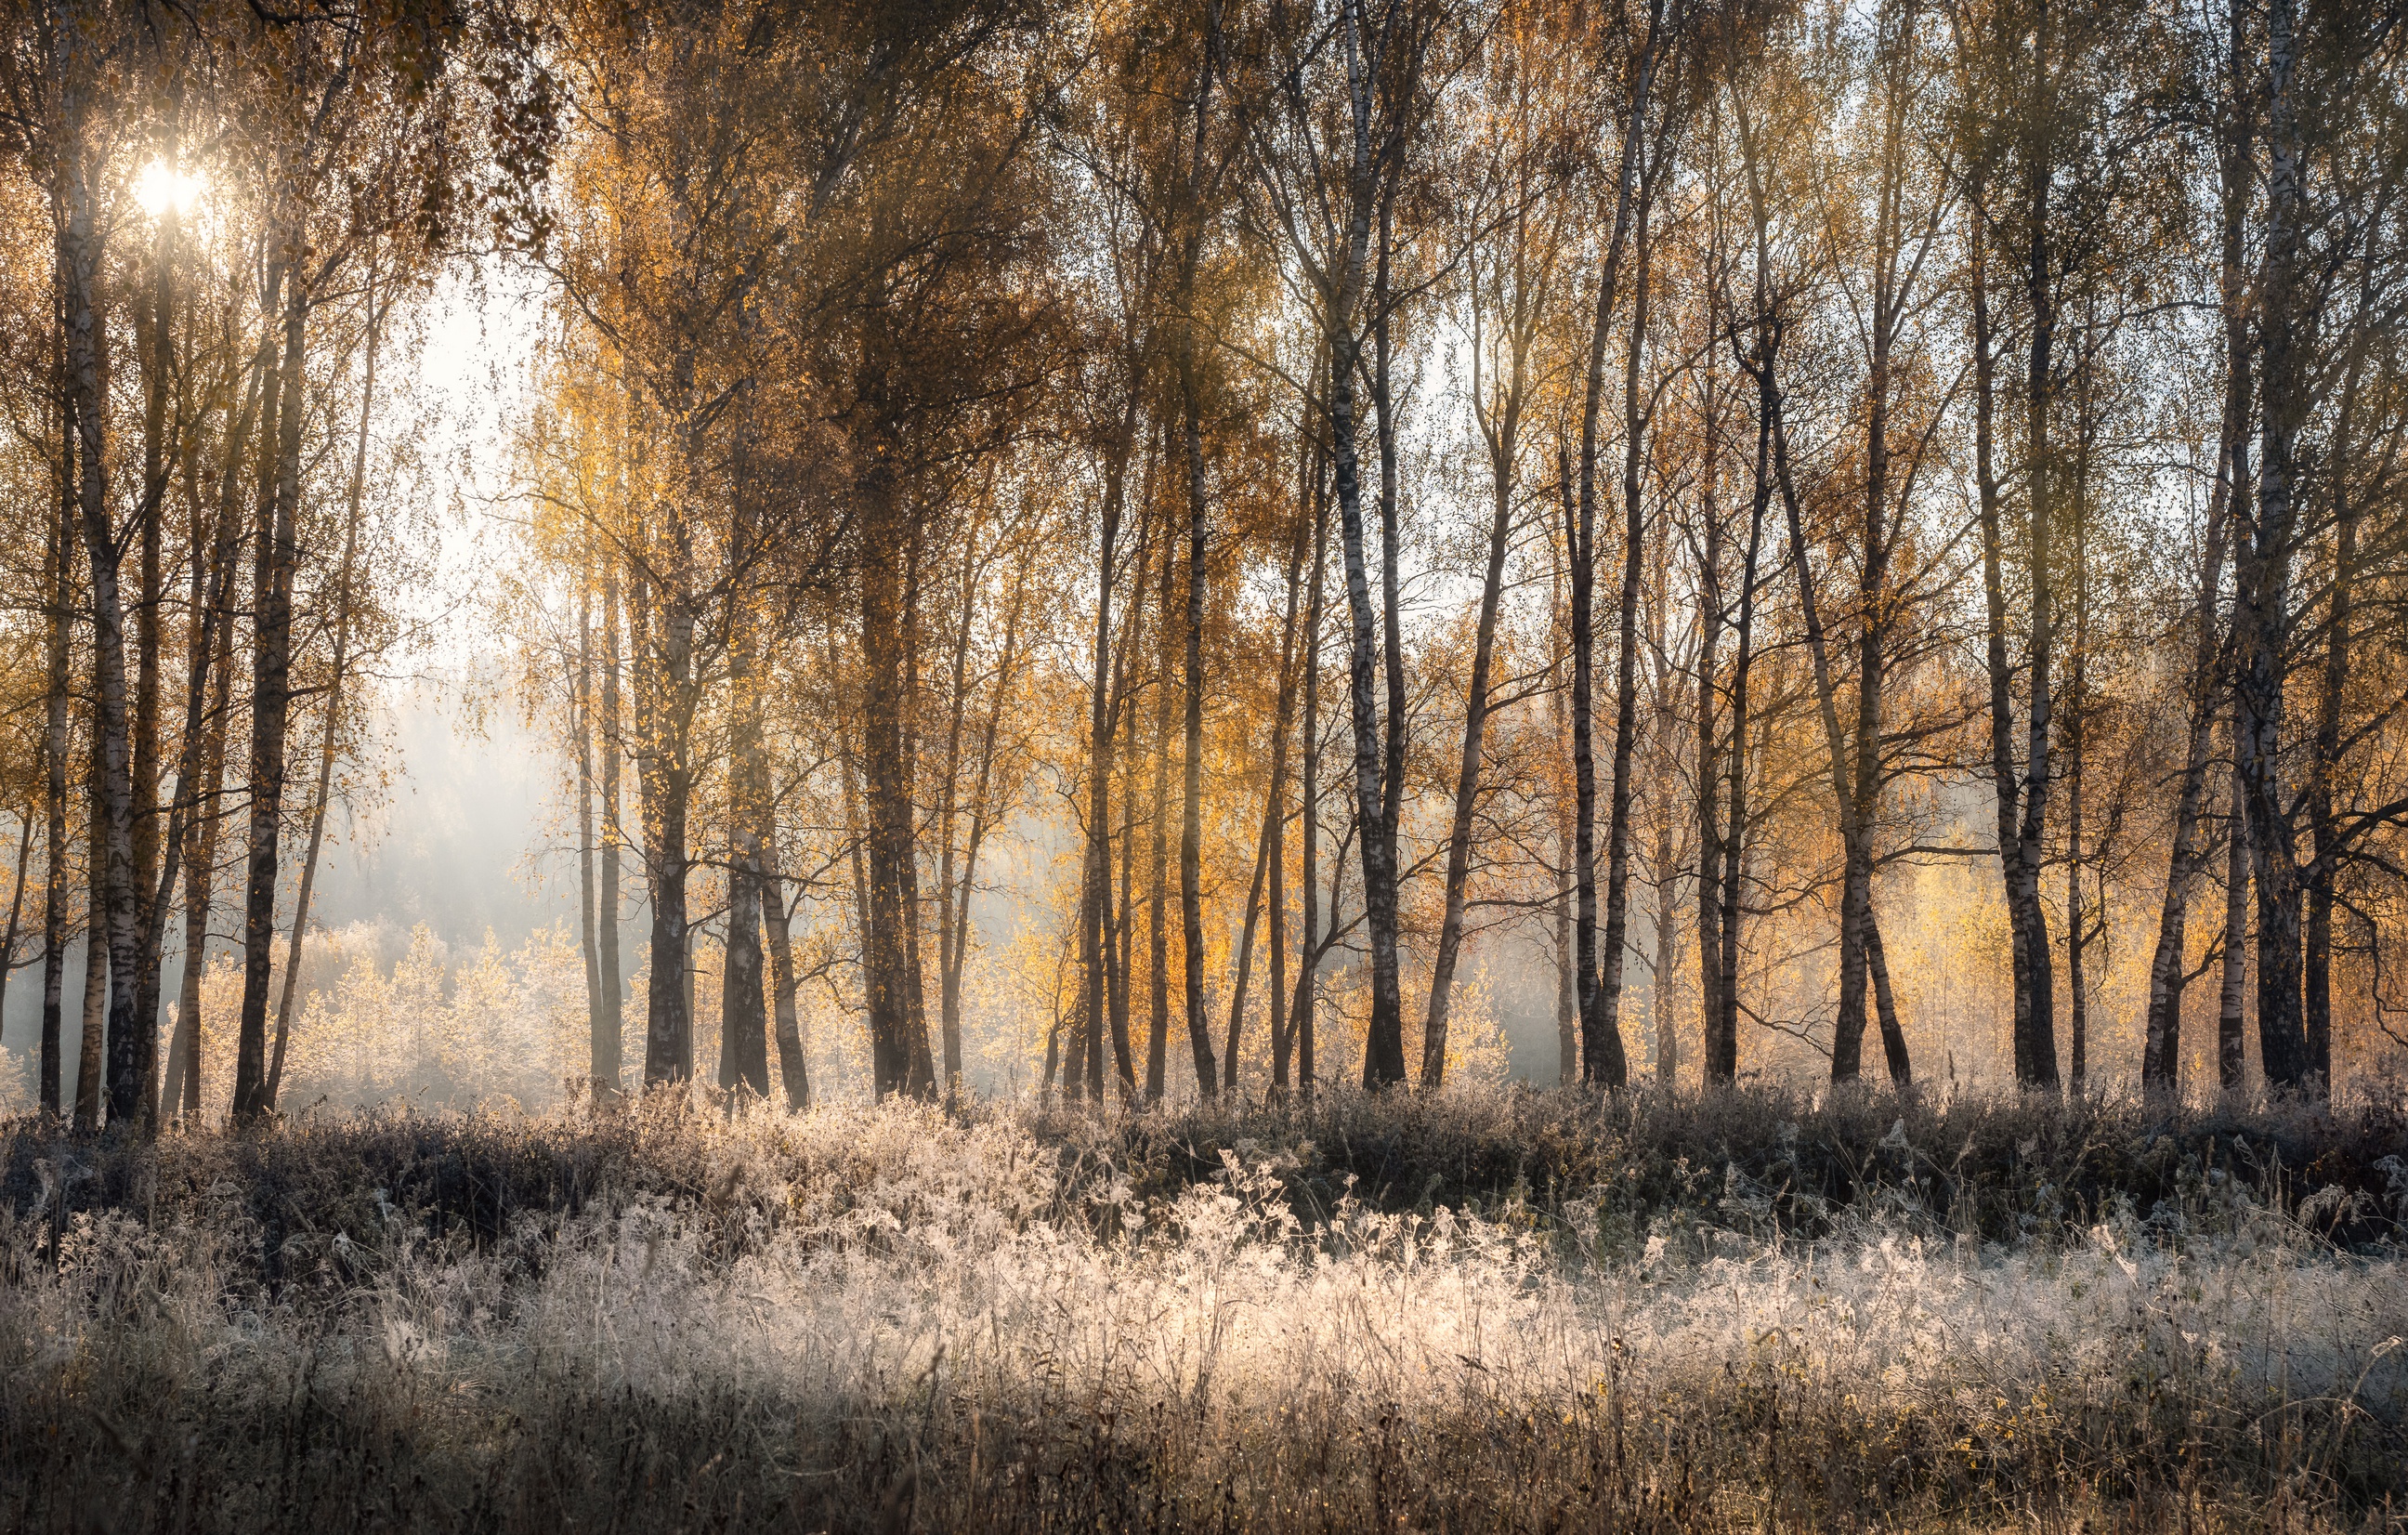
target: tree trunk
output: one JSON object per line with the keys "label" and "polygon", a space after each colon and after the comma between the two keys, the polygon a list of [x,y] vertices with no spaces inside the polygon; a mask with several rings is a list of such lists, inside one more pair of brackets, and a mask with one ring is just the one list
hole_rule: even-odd
{"label": "tree trunk", "polygon": [[308,293],[296,272],[284,296],[282,356],[278,369],[273,431],[262,437],[275,448],[263,457],[273,471],[273,496],[265,497],[254,534],[251,733],[249,776],[251,811],[246,848],[246,892],[243,951],[244,985],[239,1024],[234,1114],[238,1123],[254,1122],[274,1112],[267,1068],[267,1006],[271,982],[291,690],[292,587],[298,558],[296,524],[300,486]]}
{"label": "tree trunk", "polygon": [[1124,1105],[1136,1101],[1139,1088],[1130,1026],[1135,937],[1140,747],[1139,713],[1129,696],[1145,641],[1149,560],[1154,539],[1154,459],[1151,454],[1139,501],[1140,511],[1137,545],[1131,555],[1130,609],[1114,665],[1113,696],[1110,711],[1121,739],[1115,754],[1121,783],[1121,815],[1117,918],[1108,921],[1105,950],[1111,1035]]}
{"label": "tree trunk", "polygon": [[592,573],[590,557],[579,572],[577,669],[572,688],[571,730],[576,756],[576,778],[580,953],[584,967],[588,1009],[589,1057],[588,1086],[599,1078],[593,1063],[599,1055],[602,984],[598,941],[595,857],[593,699],[594,688],[593,630],[590,590]]}
{"label": "tree trunk", "polygon": [[111,1121],[156,1122],[147,1088],[155,1082],[155,1026],[145,1030],[137,1017],[141,920],[136,889],[135,815],[124,608],[120,586],[121,555],[107,477],[105,375],[108,347],[99,296],[103,251],[83,136],[79,69],[62,67],[62,110],[68,123],[64,172],[65,205],[61,242],[67,403],[77,436],[76,479],[81,536],[90,571],[94,642],[93,710],[100,884],[106,918],[100,935],[109,953],[107,1071],[108,1112]]}
{"label": "tree trunk", "polygon": [[[1653,905],[1655,929],[1650,999],[1655,1048],[1654,1064],[1656,1082],[1668,1090],[1676,1083],[1679,1057],[1672,986],[1677,962],[1677,932],[1670,872],[1676,857],[1669,814],[1657,824],[1653,867],[1657,872]],[[1671,721],[1668,710],[1659,716],[1660,726],[1668,736]]]}
{"label": "tree trunk", "polygon": [[1088,798],[1080,915],[1081,977],[1095,1096],[1100,1107],[1102,1041],[1109,1007],[1106,945],[1109,940],[1111,888],[1111,785],[1115,738],[1111,674],[1111,594],[1114,583],[1128,442],[1134,428],[1135,396],[1133,384],[1130,406],[1106,466],[1096,556],[1096,596],[1091,654],[1090,704],[1087,774]]}
{"label": "tree trunk", "polygon": [[1471,670],[1467,684],[1463,734],[1448,844],[1441,924],[1435,955],[1421,1067],[1421,1086],[1433,1092],[1442,1084],[1453,983],[1464,930],[1473,824],[1478,806],[1498,616],[1501,597],[1503,571],[1512,532],[1521,383],[1518,365],[1489,447],[1492,497],[1490,524]]}
{"label": "tree trunk", "polygon": [[605,553],[602,585],[601,724],[598,731],[601,839],[596,900],[596,950],[600,982],[589,1065],[596,1083],[616,1090],[621,1086],[624,1046],[623,997],[624,986],[621,953],[621,849],[623,845],[620,779],[622,763],[620,593],[618,556],[614,552]]}
{"label": "tree trunk", "polygon": [[[867,896],[863,964],[877,1096],[934,1097],[937,1085],[923,1018],[913,1005],[910,928],[915,924],[914,782],[907,758],[909,693],[916,679],[905,668],[908,619],[903,581],[911,540],[896,463],[899,451],[889,427],[880,425],[878,450],[867,455],[860,486],[864,547],[861,578],[861,643],[866,681],[863,714]],[[882,398],[883,381],[873,377],[865,396]],[[867,349],[878,353],[883,344],[873,339]]]}
{"label": "tree trunk", "polygon": [[1003,641],[981,743],[979,777],[970,801],[971,821],[950,911],[952,968],[940,980],[947,1027],[958,1040],[964,970],[970,933],[970,903],[982,844],[994,817],[993,782],[1000,724],[1013,684],[1029,575],[1029,556],[1025,553],[1015,572],[1012,592],[1008,606]]}
{"label": "tree trunk", "polygon": [[[2245,1032],[2246,967],[2250,882],[2250,859],[2246,815],[2247,787],[2237,763],[2231,772],[2227,837],[2226,904],[2217,1041],[2217,1078],[2221,1092],[2235,1094],[2245,1085]],[[2236,726],[2234,748],[2240,750]]]}
{"label": "tree trunk", "polygon": [[[1599,970],[1596,881],[1596,790],[1593,748],[1593,596],[1598,465],[1606,341],[1635,207],[1634,194],[1643,154],[1642,136],[1663,17],[1663,0],[1651,0],[1646,39],[1633,77],[1616,176],[1613,216],[1592,320],[1582,407],[1577,508],[1567,533],[1571,570],[1572,722],[1576,812],[1574,876],[1578,896],[1576,970],[1582,1031],[1583,1081],[1589,1085],[1621,1085],[1627,1078],[1627,1061]],[[1629,347],[1635,351],[1641,344],[1635,324]]]}
{"label": "tree trunk", "polygon": [[1880,788],[1880,741],[1884,653],[1882,641],[1888,599],[1885,590],[1889,537],[1885,519],[1888,459],[1887,428],[1890,350],[1888,273],[1886,264],[1875,278],[1871,377],[1869,383],[1865,514],[1861,560],[1857,694],[1851,768],[1840,789],[1849,810],[1842,831],[1844,850],[1841,928],[1841,978],[1832,1069],[1833,1082],[1856,1081],[1860,1074],[1869,976],[1867,933],[1871,925],[1872,835]]}
{"label": "tree trunk", "polygon": [[1154,725],[1154,755],[1151,806],[1152,852],[1149,930],[1149,1025],[1145,1093],[1147,1103],[1159,1103],[1166,1088],[1168,1005],[1168,767],[1170,748],[1172,598],[1175,568],[1174,539],[1167,530],[1161,541],[1157,630],[1159,642],[1154,671],[1155,710]]}
{"label": "tree trunk", "polygon": [[2339,487],[2334,573],[2306,807],[2312,836],[2312,861],[2305,884],[2306,912],[2303,958],[2303,1041],[2306,1054],[2305,1069],[2311,1090],[2329,1097],[2331,1089],[2331,960],[2335,872],[2340,845],[2333,808],[2333,782],[2341,768],[2343,699],[2350,680],[2353,584],[2358,560],[2360,512],[2357,498]]}
{"label": "tree trunk", "polygon": [[[2055,486],[2049,431],[2054,392],[2054,342],[2057,324],[2050,219],[2053,164],[2047,150],[2051,129],[2044,125],[2036,130],[2037,150],[2027,156],[2028,243],[2026,280],[2029,328],[2025,401],[2028,514],[2028,606],[2027,745],[2024,761],[2017,890],[2028,911],[2032,994],[2027,1035],[2018,1044],[2019,1081],[2054,1091],[2058,1080],[2054,1021],[2053,962],[2039,882],[2045,857],[2044,825],[2052,776],[2054,594],[2051,551]],[[2034,50],[2045,97],[2050,29],[2044,11]]]}
{"label": "tree trunk", "polygon": [[674,590],[657,594],[652,573],[638,570],[630,595],[631,647],[637,669],[635,691],[636,755],[643,806],[643,858],[652,911],[646,1008],[645,1088],[681,1087],[692,1079],[692,1029],[687,882],[691,861],[687,840],[692,785],[682,704],[691,681],[693,621],[689,607]]}
{"label": "tree trunk", "polygon": [[163,1112],[172,1103],[190,1124],[201,1111],[202,1040],[201,998],[215,879],[232,669],[232,615],[221,612],[216,629],[213,692],[208,707],[196,788],[186,792],[193,808],[184,831],[184,960],[178,999],[176,1027],[163,1095]]}
{"label": "tree trunk", "polygon": [[920,763],[919,708],[925,667],[922,665],[923,605],[928,519],[917,510],[910,519],[903,617],[900,781],[904,787],[904,822],[908,834],[899,868],[906,970],[905,1029],[910,1069],[925,1082],[924,1096],[933,1099],[939,1092],[927,1027],[923,943],[926,907],[919,883],[921,826],[917,812],[921,777]]}
{"label": "tree trunk", "polygon": [[1620,1005],[1627,954],[1628,897],[1638,699],[1638,610],[1644,567],[1644,526],[1641,479],[1647,413],[1641,404],[1641,370],[1651,303],[1652,242],[1650,232],[1656,178],[1667,167],[1642,165],[1634,232],[1635,261],[1631,313],[1624,369],[1623,570],[1617,618],[1615,726],[1609,821],[1607,884],[1598,1004],[1599,1033],[1607,1041],[1603,1081],[1616,1088],[1627,1083],[1627,1067],[1620,1034]]}
{"label": "tree trunk", "polygon": [[757,1097],[767,1097],[767,1005],[762,929],[764,911],[762,880],[755,864],[758,834],[757,811],[741,788],[732,784],[728,811],[731,828],[721,1004],[722,1026],[718,1084],[724,1093],[741,1088]]}
{"label": "tree trunk", "polygon": [[1202,920],[1200,855],[1203,730],[1202,629],[1204,624],[1207,555],[1206,476],[1202,447],[1199,387],[1192,356],[1182,358],[1181,381],[1182,423],[1186,456],[1188,527],[1184,662],[1183,782],[1180,868],[1186,1023],[1200,1098],[1209,1101],[1215,1096],[1217,1078],[1205,1008],[1204,981],[1206,955]]}
{"label": "tree trunk", "polygon": [[1263,887],[1267,877],[1271,886],[1271,1026],[1275,1037],[1281,1026],[1282,939],[1283,921],[1280,870],[1288,728],[1294,702],[1293,678],[1298,593],[1305,550],[1304,528],[1300,524],[1291,550],[1286,577],[1278,690],[1272,724],[1271,757],[1263,824],[1237,960],[1224,1061],[1224,1087],[1233,1093],[1238,1085],[1238,1062],[1242,1020]]}
{"label": "tree trunk", "polygon": [[[2334,508],[2334,555],[2316,717],[2304,801],[2312,840],[2312,859],[2304,880],[2306,916],[2302,955],[2304,1083],[2310,1093],[2329,1099],[2332,1089],[2331,963],[2336,874],[2346,839],[2334,816],[2335,781],[2342,771],[2344,702],[2351,681],[2362,509],[2348,470],[2355,458],[2354,434],[2372,334],[2366,317],[2376,310],[2374,261],[2361,259],[2356,308],[2358,313],[2327,448],[2329,494]],[[2381,227],[2398,182],[2396,174],[2386,180],[2371,212],[2369,227]]]}
{"label": "tree trunk", "polygon": [[[1721,766],[1724,778],[1724,821],[1707,839],[1721,855],[1718,874],[1721,885],[1713,912],[1719,948],[1709,988],[1717,1014],[1708,1027],[1708,1081],[1735,1081],[1743,883],[1748,820],[1747,772],[1756,601],[1764,524],[1776,486],[1782,492],[1785,510],[1795,506],[1776,371],[1782,326],[1772,297],[1768,216],[1754,133],[1743,112],[1736,116],[1749,184],[1755,249],[1751,338],[1739,362],[1757,388],[1756,447],[1751,466],[1749,535],[1740,576],[1734,638],[1728,748]],[[1740,346],[1734,317],[1732,346]]]}
{"label": "tree trunk", "polygon": [[[1405,768],[1410,725],[1401,624],[1399,553],[1398,435],[1392,381],[1392,336],[1396,299],[1390,283],[1395,197],[1392,184],[1380,198],[1376,271],[1371,294],[1373,353],[1369,382],[1379,477],[1376,503],[1381,531],[1380,557],[1381,677],[1385,688],[1383,712],[1381,825],[1387,841],[1385,862],[1396,886],[1392,902],[1401,906],[1403,871],[1398,853]],[[1395,1015],[1394,1075],[1382,1074],[1382,1083],[1405,1081],[1400,990]],[[1385,1057],[1389,1044],[1383,1033],[1378,1053]],[[1367,1050],[1367,1073],[1373,1054]]]}
{"label": "tree trunk", "polygon": [[1874,994],[1876,1015],[1884,1042],[1886,1067],[1893,1085],[1902,1090],[1912,1084],[1911,1064],[1904,1037],[1898,1019],[1890,976],[1878,921],[1869,914],[1866,931],[1867,962]]}
{"label": "tree trunk", "polygon": [[[2086,360],[2077,375],[2071,570],[2066,574],[2072,603],[2072,632],[2063,732],[2067,786],[2066,835],[2067,947],[2069,999],[2069,1082],[2073,1092],[2081,1094],[2086,1086],[2089,1008],[2085,960],[2090,931],[2082,891],[2086,827],[2084,822],[2088,744],[2090,617],[2088,542],[2092,471],[2097,426],[2093,406],[2094,381]],[[2100,925],[2104,925],[2102,881]]]}
{"label": "tree trunk", "polygon": [[[179,753],[176,816],[171,818],[169,877],[174,871],[179,837],[185,882],[183,970],[162,1108],[179,1104],[188,1121],[195,1121],[201,1108],[201,992],[215,886],[234,666],[234,589],[245,528],[240,506],[244,459],[256,447],[266,460],[273,444],[254,436],[263,409],[274,410],[278,328],[268,324],[245,366],[241,407],[229,421],[222,446],[211,549],[205,561],[197,546],[202,537],[198,486],[191,487],[194,547],[191,581],[192,611],[183,742]],[[146,941],[154,954],[164,942],[165,906],[172,878],[162,879]],[[271,285],[267,311],[275,312],[278,289]]]}
{"label": "tree trunk", "polygon": [[[2026,1085],[2054,1085],[2053,979],[2043,916],[2033,898],[2038,882],[2037,850],[2028,848],[2020,830],[2023,786],[2014,769],[2012,676],[2007,651],[2002,542],[2002,492],[1994,467],[1996,333],[1988,305],[1986,212],[1975,195],[1969,279],[1972,311],[1976,477],[1984,571],[1992,775],[1998,806],[1998,835],[2013,954],[2013,1052],[2017,1081]],[[2043,477],[2042,464],[2031,467],[2036,485]]]}
{"label": "tree trunk", "polygon": [[15,861],[9,911],[5,937],[0,939],[0,1017],[5,1017],[5,1004],[7,983],[15,968],[19,968],[18,944],[22,931],[21,922],[35,817],[33,804],[29,801],[20,811],[20,845]]}
{"label": "tree trunk", "polygon": [[[1749,537],[1742,565],[1730,697],[1729,740],[1724,762],[1726,819],[1718,839],[1723,852],[1722,886],[1719,901],[1721,948],[1713,992],[1722,1013],[1716,1023],[1716,1045],[1733,1081],[1736,1073],[1740,974],[1743,916],[1742,891],[1748,848],[1748,727],[1750,723],[1752,673],[1755,659],[1754,619],[1767,498],[1761,490],[1753,497]],[[1764,445],[1759,439],[1758,474],[1762,475]]]}
{"label": "tree trunk", "polygon": [[1321,762],[1320,735],[1320,664],[1326,559],[1328,501],[1325,494],[1319,447],[1314,448],[1312,565],[1307,583],[1306,614],[1300,657],[1302,694],[1300,715],[1299,850],[1300,902],[1297,972],[1285,1040],[1275,1040],[1273,1089],[1283,1095],[1289,1089],[1289,1044],[1293,1049],[1298,1096],[1309,1104],[1313,1089],[1318,967],[1322,954],[1317,890]]}
{"label": "tree trunk", "polygon": [[791,944],[791,911],[777,870],[780,867],[773,810],[766,812],[758,836],[767,871],[761,884],[765,924],[769,952],[774,1030],[781,1088],[789,1112],[797,1112],[810,1106],[810,1095],[805,1043],[801,1034],[797,998],[798,984]]}
{"label": "tree trunk", "polygon": [[[162,776],[160,725],[163,654],[163,550],[165,495],[172,462],[170,439],[178,423],[169,419],[168,403],[175,374],[173,259],[179,219],[172,204],[159,216],[153,242],[150,303],[136,308],[137,345],[145,383],[142,495],[135,514],[139,527],[138,591],[135,606],[136,662],[131,728],[132,876],[137,933],[134,1012],[141,1031],[141,1089],[144,1117],[153,1125],[161,1109],[158,1022],[161,1009],[165,905],[173,893],[179,826],[170,831],[166,878],[161,879],[162,843],[159,795]],[[177,160],[173,116],[161,154],[167,165]]]}
{"label": "tree trunk", "polygon": [[[2225,384],[2216,461],[2203,535],[2200,583],[2194,615],[2193,651],[2186,694],[2189,716],[2157,942],[2152,957],[2142,1075],[2143,1093],[2174,1095],[2179,1093],[2181,1009],[2188,897],[2204,860],[2198,831],[2208,776],[2210,729],[2220,706],[2225,645],[2216,617],[2231,509],[2248,503],[2249,482],[2247,431],[2252,409],[2249,307],[2243,265],[2247,208],[2253,176],[2245,115],[2237,104],[2227,103],[2219,135],[2222,197],[2220,273]],[[2234,7],[2229,13],[2234,62],[2238,65],[2244,11]]]}
{"label": "tree trunk", "polygon": [[1343,332],[1334,340],[1329,396],[1343,559],[1350,613],[1350,707],[1354,732],[1354,799],[1370,950],[1372,1005],[1364,1062],[1364,1085],[1376,1088],[1404,1081],[1397,937],[1397,878],[1392,857],[1394,844],[1384,822],[1385,795],[1378,682],[1382,645],[1374,633],[1378,616],[1371,593],[1358,463],[1355,448],[1354,376],[1360,365],[1358,341]]}
{"label": "tree trunk", "polygon": [[964,734],[970,686],[968,660],[978,571],[981,567],[977,546],[983,507],[972,524],[964,551],[956,602],[944,767],[940,781],[937,827],[940,1009],[939,1021],[940,1084],[948,1100],[960,1091],[961,1053],[957,989],[961,960],[954,948],[955,928],[951,917],[955,904],[955,832]]}
{"label": "tree trunk", "polygon": [[1280,732],[1273,744],[1277,767],[1271,790],[1270,841],[1268,849],[1269,970],[1268,981],[1268,1026],[1272,1067],[1269,1100],[1277,1103],[1287,1093],[1291,1045],[1286,973],[1288,916],[1285,876],[1286,769],[1295,684],[1296,591],[1317,499],[1318,454],[1307,451],[1301,477],[1299,520],[1289,583],[1289,611],[1283,633],[1281,686]]}
{"label": "tree trunk", "polygon": [[271,1107],[278,1101],[313,889],[330,801],[333,771],[338,750],[341,710],[348,670],[356,558],[365,483],[365,466],[375,389],[376,350],[380,316],[376,307],[374,272],[371,268],[366,295],[370,320],[365,353],[364,383],[352,472],[348,492],[344,542],[338,570],[332,662],[308,839],[296,894],[295,910],[279,1001],[272,1054],[265,1093],[265,1102]]}
{"label": "tree trunk", "polygon": [[49,529],[45,589],[47,655],[43,750],[46,868],[43,990],[40,1033],[40,1104],[44,1112],[56,1117],[62,1111],[64,969],[67,925],[69,696],[68,677],[72,582],[67,554],[73,520],[73,430],[71,414],[61,410],[63,466],[58,504]]}
{"label": "tree trunk", "polygon": [[1721,434],[1710,409],[1706,432],[1699,518],[1703,524],[1698,576],[1699,638],[1697,667],[1696,742],[1696,783],[1698,844],[1697,887],[1702,1078],[1705,1086],[1729,1085],[1736,1075],[1736,1033],[1726,1033],[1720,990],[1722,935],[1727,916],[1722,902],[1724,855],[1721,795],[1724,775],[1716,718],[1717,671],[1721,638],[1728,609],[1722,586],[1724,526],[1720,505],[1719,450]]}
{"label": "tree trunk", "polygon": [[1268,795],[1240,934],[1234,960],[1228,1023],[1222,1057],[1224,1089],[1234,1094],[1238,1084],[1238,1052],[1241,1041],[1244,1007],[1251,980],[1254,943],[1259,923],[1277,810],[1275,793]]}
{"label": "tree trunk", "polygon": [[[2082,892],[2085,756],[2080,704],[2084,666],[2078,638],[2070,691],[2073,698],[2064,734],[2067,767],[2066,894],[2070,1043],[2069,1074],[2071,1090],[2079,1095],[2086,1087],[2087,1061],[2087,1002],[2085,963],[2086,922]],[[2077,607],[2077,631],[2083,626]]]}
{"label": "tree trunk", "polygon": [[[754,636],[748,615],[731,613],[729,646],[730,735],[727,771],[728,785],[727,908],[722,985],[722,1028],[718,1084],[724,1093],[742,1088],[765,1099],[768,1096],[767,1016],[762,938],[766,862],[762,849],[762,825],[770,812]],[[742,598],[731,596],[731,609],[741,610]],[[750,530],[738,536],[742,548]]]}
{"label": "tree trunk", "polygon": [[2291,579],[2300,509],[2296,438],[2307,411],[2307,334],[2301,313],[2301,148],[2294,77],[2297,68],[2296,0],[2272,0],[2268,9],[2266,230],[2258,309],[2263,377],[2258,516],[2241,565],[2236,615],[2242,640],[2236,696],[2241,726],[2238,758],[2245,789],[2257,925],[2257,1011],[2261,1060],[2268,1087],[2289,1089],[2303,1086],[2310,1066],[2302,1019],[2301,897],[2293,826],[2280,770],[2290,629]]}
{"label": "tree trunk", "polygon": [[93,1131],[101,1127],[105,1112],[104,1056],[108,962],[105,939],[107,919],[106,899],[101,872],[105,865],[104,823],[97,802],[97,762],[88,764],[84,788],[87,810],[84,964],[78,1074],[75,1096],[75,1124],[78,1130]]}

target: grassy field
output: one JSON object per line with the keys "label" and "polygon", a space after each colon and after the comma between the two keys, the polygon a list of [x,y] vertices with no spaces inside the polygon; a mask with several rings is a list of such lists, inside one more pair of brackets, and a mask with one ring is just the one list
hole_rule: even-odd
{"label": "grassy field", "polygon": [[2398,1106],[2183,1113],[2127,1103],[1810,1101],[1766,1089],[1699,1097],[1518,1092],[1106,1118],[991,1106],[726,1115],[651,1106],[598,1117],[365,1116],[137,1142],[72,1138],[29,1120],[0,1126],[0,1528],[11,1530],[893,1529],[2408,1529],[2408,1119]]}

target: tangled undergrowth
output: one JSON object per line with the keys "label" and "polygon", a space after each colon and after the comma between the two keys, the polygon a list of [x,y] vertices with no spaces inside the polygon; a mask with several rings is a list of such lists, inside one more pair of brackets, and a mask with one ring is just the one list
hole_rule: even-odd
{"label": "tangled undergrowth", "polygon": [[29,1120],[0,1127],[0,1528],[23,1530],[1352,1528],[2408,1528],[2408,1120],[2397,1106],[2199,1114],[2110,1103],[1801,1098],[1754,1089],[1701,1098],[1519,1092],[1101,1118],[997,1106],[717,1115],[666,1108],[541,1119],[376,1114],[136,1142],[73,1139]]}

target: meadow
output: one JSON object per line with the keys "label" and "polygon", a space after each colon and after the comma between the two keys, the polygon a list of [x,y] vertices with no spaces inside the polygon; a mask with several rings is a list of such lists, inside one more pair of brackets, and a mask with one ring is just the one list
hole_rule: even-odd
{"label": "meadow", "polygon": [[2398,1529],[2408,1524],[2407,1119],[2397,1105],[2183,1111],[2128,1101],[1802,1096],[1746,1087],[1707,1096],[1498,1090],[1096,1117],[1030,1105],[727,1110],[589,1104],[543,1116],[366,1112],[140,1140],[69,1135],[31,1117],[0,1129],[0,1527],[17,1530],[915,1529]]}

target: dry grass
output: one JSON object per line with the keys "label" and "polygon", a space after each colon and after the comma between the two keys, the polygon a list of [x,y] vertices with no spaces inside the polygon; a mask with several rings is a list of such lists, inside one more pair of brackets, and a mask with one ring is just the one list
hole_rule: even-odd
{"label": "dry grass", "polygon": [[601,1120],[370,1116],[136,1145],[66,1140],[27,1121],[0,1129],[0,1527],[10,1529],[933,1528],[2407,1528],[2408,1278],[2395,1246],[2408,1194],[2398,1108],[2162,1116],[2125,1104],[1808,1102],[1751,1091],[1707,1099],[1518,1093],[1099,1120],[990,1107],[953,1117],[910,1109],[721,1118],[651,1108]]}

